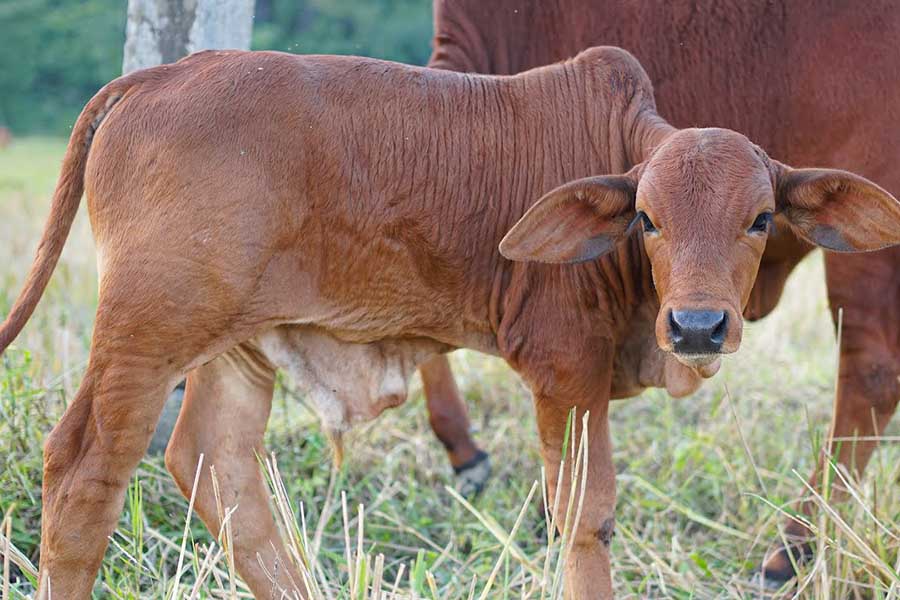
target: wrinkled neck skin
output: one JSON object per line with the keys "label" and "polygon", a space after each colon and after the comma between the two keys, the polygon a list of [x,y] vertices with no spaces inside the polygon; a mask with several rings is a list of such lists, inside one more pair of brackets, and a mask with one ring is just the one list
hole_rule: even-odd
{"label": "wrinkled neck skin", "polygon": [[[501,258],[494,281],[500,290],[497,318],[492,324],[498,338],[498,350],[515,366],[521,355],[539,345],[547,348],[547,338],[569,330],[573,338],[586,331],[611,342],[628,354],[653,356],[651,360],[629,361],[635,368],[624,367],[615,384],[617,395],[628,396],[660,380],[656,373],[664,363],[651,330],[658,308],[649,262],[639,232],[619,244],[615,251],[597,260],[581,264],[553,265],[511,262]],[[576,70],[567,65],[565,77],[533,77],[525,83],[536,88],[542,97],[567,98],[547,122],[554,123],[556,130],[546,128],[532,132],[551,144],[541,149],[542,154],[526,161],[535,171],[544,170],[545,178],[537,193],[518,197],[526,203],[515,207],[514,214],[522,215],[539,196],[562,183],[590,175],[623,173],[644,160],[675,130],[656,114],[649,82],[617,50],[596,50],[601,68]],[[631,334],[636,321],[651,334],[637,343]],[[585,89],[604,90],[600,97],[584,94]],[[531,127],[542,121],[525,121],[522,126]],[[597,64],[597,58],[591,57],[591,64]],[[514,224],[506,221],[504,229]]]}
{"label": "wrinkled neck skin", "polygon": [[[649,261],[640,232],[636,230],[613,251],[597,260],[579,264],[551,265],[528,263],[502,263],[502,305],[497,330],[500,353],[515,367],[527,371],[542,371],[535,364],[546,363],[548,372],[558,367],[553,362],[557,356],[583,356],[588,358],[606,354],[599,346],[613,348],[614,359],[611,398],[623,398],[636,395],[648,387],[664,387],[676,398],[690,394],[700,385],[701,376],[658,348],[654,328],[659,306]],[[590,175],[623,173],[647,159],[675,130],[656,114],[649,83],[643,81],[636,93],[620,108],[612,101],[608,113],[595,115],[597,120],[585,128],[593,134],[582,143],[592,144],[593,160],[583,164],[574,159],[577,152],[556,167],[568,173],[564,181]],[[544,383],[553,387],[554,376],[537,374],[530,383],[539,389]]]}

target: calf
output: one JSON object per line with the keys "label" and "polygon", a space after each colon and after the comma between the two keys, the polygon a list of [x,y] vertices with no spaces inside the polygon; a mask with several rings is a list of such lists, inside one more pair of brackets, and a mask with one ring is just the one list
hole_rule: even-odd
{"label": "calf", "polygon": [[[739,348],[742,317],[776,211],[807,241],[842,250],[871,250],[900,241],[900,203],[874,184],[844,171],[793,169],[771,159],[741,134],[721,129],[674,129],[657,115],[648,78],[632,55],[615,48],[594,48],[569,61],[510,77],[464,75],[351,57],[301,57],[271,52],[204,52],[170,65],[133,73],[109,83],[89,102],[74,126],[45,232],[23,291],[0,330],[0,350],[14,339],[39,301],[85,191],[98,253],[100,291],[89,365],[75,397],[45,443],[39,596],[87,598],[121,507],[127,482],[147,447],[166,395],[183,375],[189,374],[184,406],[167,452],[167,465],[183,491],[188,492],[200,452],[217,468],[222,503],[238,507],[231,517],[236,567],[257,597],[268,597],[273,584],[306,593],[300,574],[285,558],[258,464],[277,366],[303,378],[330,430],[337,432],[402,400],[405,376],[425,357],[461,346],[504,357],[533,390],[543,455],[553,495],[568,412],[589,413],[590,452],[583,510],[565,570],[568,597],[612,597],[608,544],[614,526],[615,482],[607,422],[608,400],[652,385],[687,391],[717,369],[719,355]],[[197,511],[213,532],[221,526],[211,483],[204,473],[196,496]],[[563,500],[573,491],[565,474],[561,477]]]}
{"label": "calf", "polygon": [[[861,3],[842,0],[776,0],[762,3],[733,0],[687,0],[628,2],[618,0],[435,0],[435,46],[429,65],[459,71],[508,74],[559,61],[595,44],[613,44],[633,51],[652,77],[660,112],[677,125],[715,124],[745,133],[778,159],[795,164],[841,165],[874,179],[896,194],[900,188],[900,173],[893,161],[900,151],[900,104],[900,63],[894,50],[900,31],[900,13],[892,0]],[[828,442],[810,479],[815,487],[826,457],[834,456],[839,464],[860,475],[900,400],[900,247],[865,256],[830,252],[825,255],[828,294],[833,316],[844,309],[839,375],[830,439],[860,437],[857,443]],[[768,241],[757,279],[744,311],[745,318],[758,319],[769,313],[779,301],[787,276],[812,247],[790,227],[778,227]],[[794,575],[792,564],[779,542],[764,565],[764,576],[776,587]],[[807,551],[808,529],[789,517],[785,529],[788,540]],[[434,389],[452,389],[448,367],[440,371],[435,365],[427,375]],[[810,514],[812,503],[801,503],[798,512]]]}

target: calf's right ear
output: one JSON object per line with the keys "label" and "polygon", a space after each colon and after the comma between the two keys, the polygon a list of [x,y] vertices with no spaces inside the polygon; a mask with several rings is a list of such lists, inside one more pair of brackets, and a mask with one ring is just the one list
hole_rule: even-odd
{"label": "calf's right ear", "polygon": [[509,260],[551,263],[575,263],[595,259],[613,249],[618,241],[628,233],[635,217],[635,201],[637,181],[632,174],[591,177],[567,183],[547,193],[517,222],[501,241],[499,248],[501,254]]}

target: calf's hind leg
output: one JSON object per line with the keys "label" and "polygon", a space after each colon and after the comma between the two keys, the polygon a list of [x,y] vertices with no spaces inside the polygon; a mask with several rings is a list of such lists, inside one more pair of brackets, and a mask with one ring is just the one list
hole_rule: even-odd
{"label": "calf's hind leg", "polygon": [[184,403],[166,452],[166,464],[184,495],[190,497],[200,454],[205,455],[195,498],[196,510],[214,536],[220,534],[221,522],[209,467],[214,467],[222,506],[225,511],[235,509],[230,518],[235,566],[257,598],[282,597],[282,592],[293,598],[297,592],[306,597],[306,589],[298,572],[288,557],[272,515],[258,457],[264,457],[263,438],[270,412],[274,381],[274,369],[263,356],[249,346],[242,345],[191,372],[188,377]]}
{"label": "calf's hind leg", "polygon": [[240,304],[202,285],[203,277],[186,267],[163,269],[164,259],[151,254],[156,269],[151,277],[147,270],[147,254],[140,248],[117,249],[106,254],[119,260],[108,259],[101,279],[99,300],[88,369],[75,398],[46,441],[44,456],[43,501],[39,598],[74,599],[89,598],[93,583],[122,507],[129,478],[146,451],[166,397],[182,375],[194,365],[233,346],[237,340],[250,338],[266,315],[242,312]]}
{"label": "calf's hind leg", "polygon": [[129,478],[146,450],[168,389],[166,378],[161,376],[157,365],[142,363],[136,356],[106,364],[93,360],[72,403],[46,440],[44,451],[44,461],[39,598],[77,599],[89,597],[107,545],[108,537],[113,531],[121,511]]}
{"label": "calf's hind leg", "polygon": [[[137,307],[110,300],[110,296],[101,294],[89,365],[76,396],[45,441],[44,458],[41,554],[38,598],[72,599],[89,597],[108,542],[120,514],[129,478],[145,452],[167,393],[175,385],[178,367],[166,354],[166,349],[175,347],[175,332],[164,327]],[[190,352],[190,341],[180,340],[180,350]]]}

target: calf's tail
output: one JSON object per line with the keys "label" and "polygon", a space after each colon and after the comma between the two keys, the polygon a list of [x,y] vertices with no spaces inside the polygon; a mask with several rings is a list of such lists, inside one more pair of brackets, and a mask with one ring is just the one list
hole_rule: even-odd
{"label": "calf's tail", "polygon": [[110,109],[122,96],[129,86],[129,77],[110,82],[89,101],[75,123],[63,161],[62,168],[55,190],[49,214],[32,264],[23,287],[10,312],[0,327],[0,355],[13,342],[31,316],[43,293],[55,268],[75,217],[83,194],[85,167],[94,133]]}

